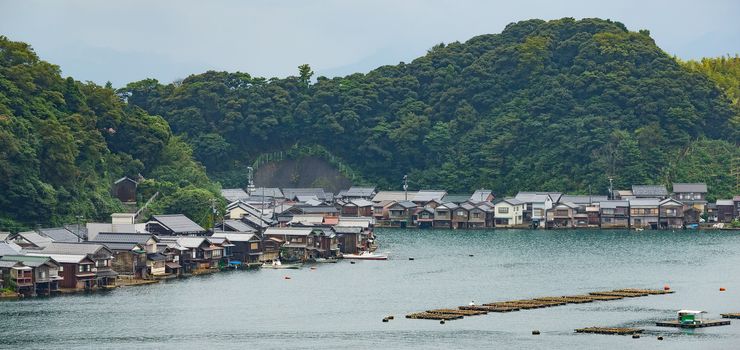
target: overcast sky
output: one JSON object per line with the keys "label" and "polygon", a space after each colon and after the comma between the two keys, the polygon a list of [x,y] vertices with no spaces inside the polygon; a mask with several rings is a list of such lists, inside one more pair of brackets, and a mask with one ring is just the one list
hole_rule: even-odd
{"label": "overcast sky", "polygon": [[686,59],[740,53],[740,0],[673,1],[623,0],[606,3],[591,0],[562,2],[539,0],[481,1],[449,0],[285,1],[275,0],[253,1],[155,1],[149,0],[81,1],[0,0],[0,33],[14,40],[29,42],[41,58],[60,66],[65,76],[70,75],[79,80],[90,80],[102,84],[109,80],[116,86],[149,77],[168,82],[210,69],[248,72],[254,76],[279,77],[296,74],[298,64],[309,63],[318,75],[334,76],[368,71],[380,65],[409,61],[425,53],[427,49],[440,42],[464,41],[476,35],[499,32],[509,23],[532,18],[553,19],[564,17],[601,17],[623,22],[630,30],[648,29],[660,47],[669,53]]}

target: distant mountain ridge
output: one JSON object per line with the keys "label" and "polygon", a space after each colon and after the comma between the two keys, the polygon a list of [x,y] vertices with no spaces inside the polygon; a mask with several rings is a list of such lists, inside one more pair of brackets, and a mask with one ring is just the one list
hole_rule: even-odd
{"label": "distant mountain ridge", "polygon": [[[710,182],[718,196],[728,194],[729,162],[738,139],[740,123],[727,98],[706,76],[685,68],[655,45],[647,31],[629,32],[623,24],[607,20],[566,18],[552,21],[530,20],[511,24],[500,34],[476,36],[464,43],[439,44],[411,63],[381,67],[368,73],[330,79],[319,77],[315,84],[309,84],[310,71],[296,77],[266,80],[243,73],[210,72],[191,76],[178,84],[162,85],[151,79],[134,83],[121,90],[131,103],[168,120],[176,133],[183,134],[212,176],[231,186],[244,182],[238,169],[263,152],[285,149],[296,143],[322,145],[382,187],[397,188],[402,175],[408,173],[415,187],[447,188],[456,192],[484,187],[504,193],[527,189],[585,192],[590,187],[603,194],[610,175],[622,187],[635,183],[668,183],[675,180]],[[718,153],[707,158],[695,150],[712,149]],[[685,169],[699,162],[712,171]]]}

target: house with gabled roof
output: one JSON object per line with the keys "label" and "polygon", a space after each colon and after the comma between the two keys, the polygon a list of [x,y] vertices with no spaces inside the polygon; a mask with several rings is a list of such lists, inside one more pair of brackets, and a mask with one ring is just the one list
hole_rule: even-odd
{"label": "house with gabled roof", "polygon": [[414,221],[415,225],[419,228],[432,228],[433,226],[435,210],[434,208],[427,206],[425,207],[421,207],[417,208],[414,214]]}
{"label": "house with gabled roof", "polygon": [[690,207],[692,207],[704,213],[707,202],[706,199],[706,195],[708,191],[706,183],[673,183],[673,192],[671,197],[681,202]]}
{"label": "house with gabled roof", "polygon": [[524,224],[523,217],[525,209],[527,204],[515,198],[505,198],[494,202],[494,208],[495,212],[494,217],[494,223],[495,227],[517,227]]}
{"label": "house with gabled roof", "polygon": [[78,236],[76,232],[74,232],[64,225],[63,227],[49,228],[41,228],[37,230],[40,234],[49,238],[55,242],[66,242],[70,243],[81,242],[84,240],[84,237]]}
{"label": "house with gabled roof", "polygon": [[452,202],[446,202],[448,203],[443,203],[437,206],[434,210],[435,211],[433,228],[452,228],[452,221],[454,212],[459,206]]}
{"label": "house with gabled roof", "polygon": [[14,260],[4,260],[0,257],[0,285],[8,288],[12,288],[14,292],[24,295],[34,295],[33,272],[33,268],[25,265],[22,262]]}
{"label": "house with gabled roof", "polygon": [[656,198],[635,198],[629,200],[630,210],[630,228],[650,228],[657,229],[659,224],[659,214],[660,200]]}
{"label": "house with gabled roof", "polygon": [[482,189],[479,189],[474,192],[469,198],[469,202],[476,204],[483,202],[491,202],[496,198],[491,190]]}
{"label": "house with gabled roof", "polygon": [[50,295],[59,291],[59,281],[64,279],[59,276],[60,263],[48,256],[14,255],[6,255],[0,258],[0,261],[4,261],[19,262],[32,269],[32,280],[33,286],[30,291],[32,295]]}
{"label": "house with gabled roof", "polygon": [[59,288],[83,290],[82,289],[88,290],[93,289],[96,285],[95,261],[86,254],[68,254],[41,252],[26,253],[27,256],[49,257],[61,265],[57,273],[62,279],[58,281]]}
{"label": "house with gabled roof", "polygon": [[346,192],[342,193],[342,199],[346,200],[359,199],[370,200],[374,197],[377,192],[375,187],[367,187],[351,186]]}
{"label": "house with gabled roof", "polygon": [[50,238],[42,235],[37,232],[33,231],[26,231],[24,232],[20,232],[13,234],[8,237],[8,240],[13,242],[24,249],[31,250],[35,250],[42,249],[54,241]]}
{"label": "house with gabled roof", "polygon": [[540,227],[544,227],[547,217],[547,211],[551,209],[554,203],[557,203],[560,199],[561,193],[555,192],[519,192],[514,198],[525,204],[525,209],[523,215],[523,222],[535,228]]}
{"label": "house with gabled roof", "polygon": [[734,217],[735,205],[734,201],[730,199],[717,199],[716,202],[716,210],[717,222],[725,223],[729,223],[733,221]]}
{"label": "house with gabled roof", "polygon": [[629,228],[629,202],[626,200],[605,200],[599,202],[600,227],[605,229],[610,228]]}
{"label": "house with gabled roof", "polygon": [[402,227],[400,228],[410,227],[413,225],[412,216],[418,206],[414,202],[408,201],[399,201],[401,202],[396,202],[388,207],[389,216],[388,217],[389,225],[393,227]]}
{"label": "house with gabled roof", "polygon": [[159,236],[201,236],[206,234],[206,230],[186,216],[182,214],[169,214],[165,215],[154,215],[146,225],[146,230]]}
{"label": "house with gabled roof", "polygon": [[157,248],[160,239],[156,235],[141,233],[99,233],[92,242],[104,245],[113,252],[113,258],[111,264],[111,268],[117,273],[122,276],[128,276],[136,278],[162,277],[167,275],[163,266],[156,266],[155,260],[162,260]]}
{"label": "house with gabled roof", "polygon": [[560,202],[555,204],[551,209],[547,211],[547,228],[574,228],[576,225],[576,211],[579,206],[571,202],[565,202],[561,200]]}
{"label": "house with gabled roof", "polygon": [[681,202],[671,198],[667,198],[659,202],[659,226],[663,229],[676,229],[684,227],[684,212],[686,205]]}
{"label": "house with gabled roof", "polygon": [[424,206],[428,203],[435,200],[443,201],[443,199],[447,194],[447,192],[443,190],[419,190],[415,195],[413,199],[407,200],[413,202],[419,206]]}
{"label": "house with gabled roof", "polygon": [[260,263],[260,258],[263,253],[262,244],[262,239],[256,234],[252,232],[215,232],[212,237],[220,237],[228,239],[230,243],[234,245],[231,249],[232,255],[233,253],[232,259],[244,265],[251,266],[258,266]]}
{"label": "house with gabled roof", "polygon": [[135,203],[137,200],[137,189],[138,183],[137,181],[126,176],[120,178],[113,183],[111,187],[111,195],[117,198],[122,202],[127,203]]}
{"label": "house with gabled roof", "polygon": [[111,268],[112,263],[113,253],[110,249],[101,244],[93,243],[63,243],[55,242],[48,245],[37,253],[47,255],[84,255],[91,259],[94,263],[94,286],[102,288],[114,287],[116,278],[118,274]]}

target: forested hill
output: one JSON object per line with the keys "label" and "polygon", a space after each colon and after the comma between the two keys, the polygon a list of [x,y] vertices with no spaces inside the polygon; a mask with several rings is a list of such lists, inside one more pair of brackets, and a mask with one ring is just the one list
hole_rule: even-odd
{"label": "forested hill", "polygon": [[212,176],[229,186],[244,185],[244,168],[262,153],[288,149],[295,145],[322,146],[370,181],[386,188],[398,188],[403,174],[409,173],[414,188],[443,188],[460,192],[487,186],[502,195],[520,190],[548,190],[586,192],[590,185],[594,192],[605,192],[610,175],[618,188],[637,183],[667,183],[671,181],[707,181],[714,196],[728,196],[735,180],[729,177],[730,157],[737,152],[740,122],[728,99],[704,73],[683,66],[656,46],[647,31],[631,32],[621,23],[597,19],[551,21],[530,20],[508,25],[501,34],[476,36],[464,43],[439,44],[413,62],[381,67],[370,72],[331,79],[320,77],[312,84],[310,68],[302,66],[299,76],[277,79],[256,78],[244,73],[206,72],[165,86],[152,79],[132,83],[120,91],[129,103],[168,120],[174,132],[183,136]]}
{"label": "forested hill", "polygon": [[204,168],[192,159],[189,146],[171,133],[168,123],[160,117],[149,115],[138,107],[124,103],[110,86],[104,87],[60,77],[59,67],[40,60],[27,44],[12,41],[0,35],[0,230],[18,231],[36,226],[60,225],[77,221],[108,220],[112,212],[124,210],[121,203],[109,194],[111,183],[122,176],[136,177],[141,174],[148,179],[140,185],[140,194],[147,197],[160,190],[161,196],[153,210],[180,209],[204,223],[203,216],[183,203],[204,202],[202,210],[210,213],[210,199],[217,196],[218,188],[209,181]]}

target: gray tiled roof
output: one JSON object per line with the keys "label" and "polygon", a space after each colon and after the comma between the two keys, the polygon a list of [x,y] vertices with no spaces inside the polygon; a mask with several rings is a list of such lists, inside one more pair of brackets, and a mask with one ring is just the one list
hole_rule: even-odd
{"label": "gray tiled roof", "polygon": [[321,201],[325,201],[329,200],[331,196],[330,196],[321,188],[286,188],[282,190],[286,199],[291,200],[297,199],[298,196],[314,196]]}
{"label": "gray tiled roof", "polygon": [[660,203],[660,200],[656,198],[637,198],[633,199],[629,200],[630,207],[641,206],[654,207],[658,207]]}
{"label": "gray tiled roof", "polygon": [[158,240],[155,235],[150,234],[132,233],[103,233],[101,231],[91,242],[121,243],[144,244],[150,239],[154,238],[157,242]]}
{"label": "gray tiled roof", "polygon": [[233,231],[246,232],[254,231],[252,230],[254,229],[242,221],[238,220],[224,220],[223,225],[224,223],[224,226],[229,228]]}
{"label": "gray tiled roof", "polygon": [[563,194],[560,199],[560,202],[570,202],[576,204],[584,204],[595,203],[608,200],[607,196],[593,195],[592,196],[586,195],[571,195]]}
{"label": "gray tiled roof", "polygon": [[[414,196],[413,201],[416,202],[428,202],[434,200],[441,200],[446,195],[446,191],[440,190],[421,190]],[[411,198],[408,200],[412,200]]]}
{"label": "gray tiled roof", "polygon": [[465,194],[447,194],[442,198],[442,202],[444,203],[451,202],[458,204],[460,204],[469,200],[472,196],[473,195]]}
{"label": "gray tiled roof", "polygon": [[659,197],[666,196],[668,194],[665,186],[661,185],[632,185],[632,191],[633,195],[642,197],[651,196]]}
{"label": "gray tiled roof", "polygon": [[707,193],[707,185],[704,183],[673,183],[673,193],[685,193],[689,192],[698,193]]}
{"label": "gray tiled roof", "polygon": [[200,226],[196,223],[184,215],[180,214],[172,214],[170,215],[153,215],[153,220],[157,221],[167,228],[175,233],[182,233],[205,232],[205,229]]}
{"label": "gray tiled roof", "polygon": [[344,196],[351,197],[363,197],[368,198],[372,196],[375,192],[375,187],[357,187],[353,186],[348,190],[344,194]]}
{"label": "gray tiled roof", "polygon": [[401,202],[397,202],[397,204],[407,209],[416,207],[418,206],[414,203],[410,201],[399,201]]}
{"label": "gray tiled roof", "polygon": [[54,242],[44,248],[39,252],[53,254],[76,255],[90,255],[94,254],[100,250],[100,249],[104,249],[104,246],[100,244],[82,243],[64,243]]}
{"label": "gray tiled roof", "polygon": [[285,198],[284,193],[278,188],[272,188],[258,187],[251,191],[250,194],[252,196],[260,196],[276,198]]}
{"label": "gray tiled roof", "polygon": [[80,242],[82,239],[68,229],[64,227],[59,228],[51,228],[39,229],[41,234],[50,238],[56,242]]}
{"label": "gray tiled roof", "polygon": [[240,188],[232,188],[230,189],[223,189],[221,190],[221,194],[227,201],[232,202],[239,200],[245,199],[249,197],[249,193],[248,195],[247,192]]}
{"label": "gray tiled roof", "polygon": [[9,255],[17,255],[21,253],[22,249],[21,247],[16,244],[12,242],[4,242],[0,241],[0,256]]}
{"label": "gray tiled roof", "polygon": [[48,237],[43,236],[36,232],[32,231],[28,231],[26,232],[22,232],[18,233],[18,236],[38,247],[42,247],[52,243],[52,239]]}

